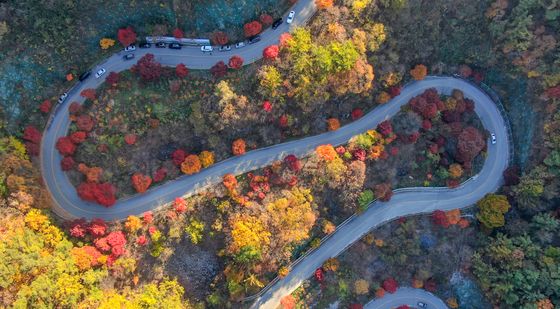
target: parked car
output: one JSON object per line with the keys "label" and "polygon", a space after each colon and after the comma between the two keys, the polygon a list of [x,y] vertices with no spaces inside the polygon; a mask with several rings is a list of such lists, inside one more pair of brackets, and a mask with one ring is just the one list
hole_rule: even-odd
{"label": "parked car", "polygon": [[295,16],[295,11],[290,11],[287,18],[286,22],[289,24],[291,24],[292,23]]}
{"label": "parked car", "polygon": [[235,44],[235,47],[236,49],[241,48],[245,46],[245,43],[243,42],[239,42]]}
{"label": "parked car", "polygon": [[491,133],[491,142],[492,144],[496,144],[497,141],[496,136],[494,133]]}
{"label": "parked car", "polygon": [[106,69],[102,68],[98,70],[95,75],[97,77],[95,78],[100,78],[102,75],[106,73]]}
{"label": "parked car", "polygon": [[68,94],[69,93],[64,92],[66,93],[64,93],[59,97],[58,101],[59,105],[61,103],[67,98]]}
{"label": "parked car", "polygon": [[249,44],[253,44],[259,42],[261,39],[260,35],[256,35],[251,37],[248,39]]}
{"label": "parked car", "polygon": [[231,49],[231,45],[227,44],[229,45],[223,45],[219,47],[219,51],[221,52],[226,51],[230,51]]}
{"label": "parked car", "polygon": [[166,44],[162,42],[158,42],[157,44],[156,42],[156,48],[165,48],[166,46]]}
{"label": "parked car", "polygon": [[143,43],[138,46],[141,48],[150,48],[151,46],[151,44],[149,43]]}
{"label": "parked car", "polygon": [[279,18],[275,20],[272,25],[272,29],[276,29],[283,23],[283,19],[281,18]]}
{"label": "parked car", "polygon": [[79,81],[81,82],[88,78],[91,74],[91,71],[89,71],[82,73],[79,77]]}
{"label": "parked car", "polygon": [[172,43],[167,46],[171,49],[178,49],[178,50],[182,48],[181,44],[177,43]]}
{"label": "parked car", "polygon": [[204,45],[206,46],[201,46],[201,51],[204,52],[211,52],[213,51],[213,47],[209,45]]}
{"label": "parked car", "polygon": [[130,60],[134,58],[136,56],[132,53],[128,53],[130,54],[127,54],[123,56],[123,60]]}
{"label": "parked car", "polygon": [[124,50],[125,52],[129,52],[137,50],[136,49],[135,45],[131,45],[127,46]]}
{"label": "parked car", "polygon": [[422,302],[419,302],[417,303],[418,307],[423,308],[427,308],[427,305],[426,304]]}

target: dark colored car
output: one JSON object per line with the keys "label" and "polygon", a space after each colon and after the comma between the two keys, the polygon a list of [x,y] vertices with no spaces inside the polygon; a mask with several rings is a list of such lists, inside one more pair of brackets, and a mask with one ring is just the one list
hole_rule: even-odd
{"label": "dark colored car", "polygon": [[156,48],[165,48],[166,46],[166,44],[162,42],[158,42],[157,44],[156,42]]}
{"label": "dark colored car", "polygon": [[272,29],[276,29],[283,23],[283,19],[281,18],[279,18],[275,20],[272,25]]}
{"label": "dark colored car", "polygon": [[143,43],[138,46],[141,48],[150,48],[151,46],[151,44],[149,43]]}
{"label": "dark colored car", "polygon": [[253,44],[259,42],[261,39],[260,35],[256,35],[251,37],[248,39],[249,44]]}
{"label": "dark colored car", "polygon": [[88,71],[83,73],[79,76],[79,80],[80,82],[85,80],[86,79],[91,75],[91,71]]}
{"label": "dark colored car", "polygon": [[133,54],[127,54],[123,56],[123,60],[130,60],[134,58],[136,56]]}
{"label": "dark colored car", "polygon": [[169,48],[172,49],[180,49],[183,47],[178,43],[171,43],[170,45],[169,43]]}

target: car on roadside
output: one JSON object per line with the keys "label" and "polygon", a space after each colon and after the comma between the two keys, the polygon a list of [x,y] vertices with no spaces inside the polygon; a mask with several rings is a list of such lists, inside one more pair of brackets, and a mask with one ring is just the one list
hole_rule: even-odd
{"label": "car on roadside", "polygon": [[59,105],[61,103],[67,98],[68,94],[69,93],[64,92],[66,93],[64,93],[59,97],[58,101]]}
{"label": "car on roadside", "polygon": [[286,22],[289,24],[291,24],[292,23],[295,16],[295,11],[290,11],[287,18]]}
{"label": "car on roadside", "polygon": [[211,52],[213,51],[213,47],[209,45],[204,45],[206,46],[201,46],[201,50],[203,53],[206,52]]}
{"label": "car on roadside", "polygon": [[167,46],[171,49],[175,49],[180,50],[182,48],[181,44],[177,43],[172,43]]}
{"label": "car on roadside", "polygon": [[141,48],[150,48],[151,46],[151,44],[149,43],[143,43],[138,46]]}
{"label": "car on roadside", "polygon": [[98,70],[95,75],[97,77],[95,78],[100,78],[102,75],[106,73],[106,69],[102,68]]}
{"label": "car on roadside", "polygon": [[127,54],[123,56],[123,60],[130,60],[134,58],[136,56],[132,53],[128,53],[130,54]]}
{"label": "car on roadside", "polygon": [[422,302],[418,302],[417,304],[419,308],[427,308],[427,305],[426,304]]}
{"label": "car on roadside", "polygon": [[235,48],[237,49],[241,48],[245,46],[245,43],[243,42],[239,42],[235,44]]}
{"label": "car on roadside", "polygon": [[493,133],[491,133],[491,142],[492,144],[496,144],[497,142],[496,135]]}
{"label": "car on roadside", "polygon": [[136,49],[135,45],[130,45],[125,48],[124,49],[125,52],[129,52],[137,50]]}
{"label": "car on roadside", "polygon": [[261,39],[260,35],[256,35],[254,36],[253,36],[248,39],[248,43],[251,44],[253,44],[259,42]]}
{"label": "car on roadside", "polygon": [[156,48],[165,48],[166,46],[166,44],[162,42],[158,42],[157,44],[156,42]]}
{"label": "car on roadside", "polygon": [[220,52],[229,51],[231,50],[231,45],[227,44],[229,45],[223,45],[219,47],[219,50]]}
{"label": "car on roadside", "polygon": [[89,71],[82,73],[79,77],[79,81],[81,82],[88,78],[91,74],[91,71]]}
{"label": "car on roadside", "polygon": [[274,30],[278,28],[283,22],[283,19],[281,18],[279,18],[275,20],[272,25],[272,29]]}

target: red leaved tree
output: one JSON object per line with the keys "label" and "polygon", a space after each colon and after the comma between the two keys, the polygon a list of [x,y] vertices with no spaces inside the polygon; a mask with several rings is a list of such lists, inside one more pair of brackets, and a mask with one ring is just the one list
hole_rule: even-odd
{"label": "red leaved tree", "polygon": [[173,35],[176,39],[180,39],[184,38],[184,33],[181,29],[178,28],[174,29],[173,34]]}
{"label": "red leaved tree", "polygon": [[33,143],[38,144],[40,143],[42,137],[42,133],[33,126],[29,125],[24,129],[24,133],[23,138],[24,139]]}
{"label": "red leaved tree", "polygon": [[229,59],[228,66],[233,69],[240,69],[242,66],[244,61],[243,58],[237,55],[234,55]]}
{"label": "red leaved tree", "polygon": [[253,21],[244,25],[243,30],[244,28],[244,33],[246,37],[250,37],[259,34],[262,30],[262,24],[258,21]]}
{"label": "red leaved tree", "polygon": [[174,151],[171,156],[172,160],[175,165],[180,166],[184,160],[186,156],[186,152],[185,151],[181,149],[178,149]]}
{"label": "red leaved tree", "polygon": [[81,115],[77,117],[76,121],[76,125],[79,130],[83,131],[88,132],[92,130],[94,125],[94,122],[92,117],[88,115]]}
{"label": "red leaved tree", "polygon": [[181,63],[177,65],[175,69],[176,76],[180,78],[183,78],[187,76],[189,72],[187,67],[182,63]]}
{"label": "red leaved tree", "polygon": [[69,137],[63,136],[65,137],[60,137],[57,141],[56,145],[56,149],[60,152],[61,155],[66,156],[72,156],[76,149],[76,145],[73,143]]}
{"label": "red leaved tree", "polygon": [[375,193],[375,197],[376,195],[380,200],[385,202],[390,200],[393,194],[393,192],[389,183],[380,183],[382,184],[375,185],[374,189]]}
{"label": "red leaved tree", "polygon": [[295,155],[291,154],[284,158],[284,161],[290,170],[294,172],[298,172],[300,171],[302,167],[301,162]]}
{"label": "red leaved tree", "polygon": [[398,284],[394,278],[390,277],[383,281],[382,286],[384,290],[390,293],[395,293],[398,287]]}
{"label": "red leaved tree", "polygon": [[120,79],[120,74],[117,72],[110,72],[107,77],[105,81],[109,84],[113,86],[116,86]]}
{"label": "red leaved tree", "polygon": [[222,61],[220,61],[210,68],[210,70],[211,74],[216,78],[223,77],[227,72],[227,68],[226,64]]}
{"label": "red leaved tree", "polygon": [[275,59],[278,57],[279,51],[279,46],[277,45],[270,45],[263,50],[263,57],[266,59]]}
{"label": "red leaved tree", "polygon": [[445,213],[446,212],[439,210],[437,210],[433,212],[431,217],[433,225],[441,226],[445,228],[448,228],[450,225],[448,218]]}
{"label": "red leaved tree", "polygon": [[244,140],[242,139],[238,139],[234,141],[232,145],[232,151],[235,156],[242,155],[246,152],[246,144]]}
{"label": "red leaved tree", "polygon": [[457,160],[465,165],[469,166],[472,159],[474,159],[486,145],[486,142],[483,137],[479,130],[474,127],[470,126],[463,129],[458,138],[457,145]]}
{"label": "red leaved tree", "polygon": [[162,67],[160,63],[156,61],[153,54],[148,53],[141,58],[137,63],[137,64],[132,67],[131,70],[141,77],[145,81],[151,81],[156,80],[160,78],[162,74]]}
{"label": "red leaved tree", "polygon": [[262,24],[266,26],[268,26],[272,24],[273,23],[273,19],[271,15],[264,13],[260,15],[259,19]]}
{"label": "red leaved tree", "polygon": [[75,165],[75,163],[74,159],[70,156],[65,156],[61,161],[61,168],[63,171],[67,171],[72,169]]}
{"label": "red leaved tree", "polygon": [[72,133],[70,136],[70,140],[75,144],[79,144],[83,142],[84,142],[87,137],[87,133],[83,131],[79,131]]}
{"label": "red leaved tree", "polygon": [[95,100],[96,98],[96,90],[92,88],[87,88],[89,89],[85,89],[80,92],[80,96],[81,96],[87,99],[91,100]]}
{"label": "red leaved tree", "polygon": [[40,111],[44,113],[49,113],[50,109],[51,109],[52,105],[50,101],[51,100],[44,100],[39,107]]}
{"label": "red leaved tree", "polygon": [[152,182],[152,180],[150,176],[141,174],[142,173],[135,173],[131,178],[132,184],[135,189],[138,193],[144,193],[148,189]]}
{"label": "red leaved tree", "polygon": [[106,232],[108,227],[104,220],[99,218],[96,218],[92,220],[88,226],[87,229],[91,236],[95,237],[99,237],[104,236]]}
{"label": "red leaved tree", "polygon": [[211,36],[212,42],[216,45],[225,45],[228,43],[229,39],[226,33],[221,31],[215,31]]}
{"label": "red leaved tree", "polygon": [[132,27],[128,26],[129,27],[119,29],[118,32],[117,37],[120,43],[124,46],[128,46],[132,44],[136,41],[136,34],[133,29]]}

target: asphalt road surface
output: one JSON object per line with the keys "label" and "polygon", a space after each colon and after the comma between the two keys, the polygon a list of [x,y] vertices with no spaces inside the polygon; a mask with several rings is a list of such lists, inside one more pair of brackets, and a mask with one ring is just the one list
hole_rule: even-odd
{"label": "asphalt road surface", "polygon": [[[364,309],[389,309],[396,308],[402,305],[407,305],[411,308],[441,309],[448,309],[444,302],[439,298],[426,290],[410,288],[403,287],[405,288],[399,288],[394,294],[386,293],[384,297],[377,299],[371,301],[364,306]],[[426,305],[425,307],[421,307],[417,304],[420,302]]]}

